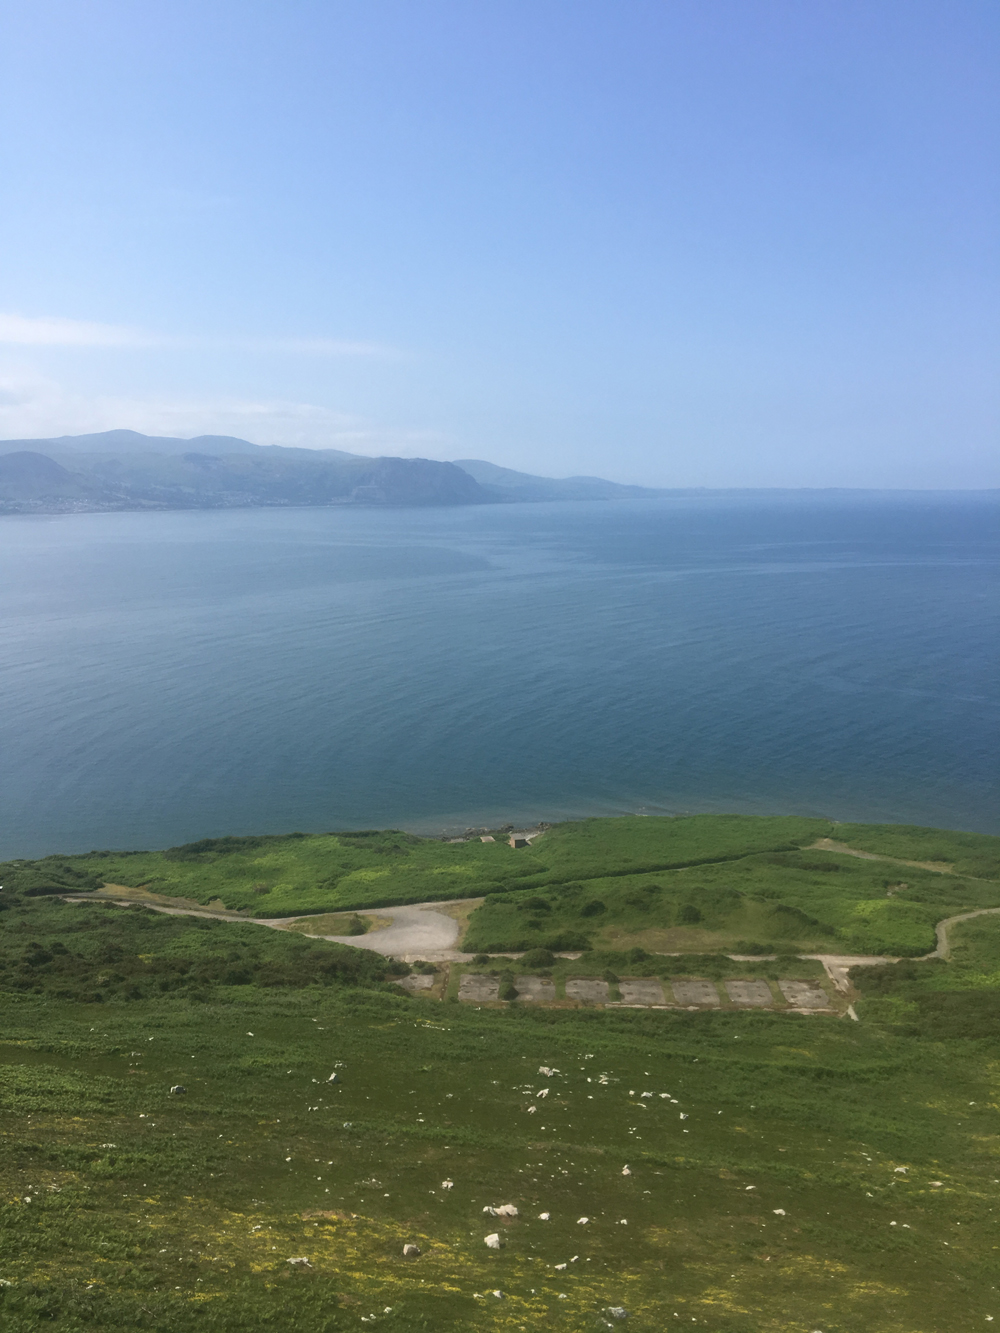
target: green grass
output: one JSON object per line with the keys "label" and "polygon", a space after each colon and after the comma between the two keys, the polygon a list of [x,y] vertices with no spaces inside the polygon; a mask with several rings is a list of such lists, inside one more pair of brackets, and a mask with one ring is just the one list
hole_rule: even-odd
{"label": "green grass", "polygon": [[[265,917],[328,913],[412,902],[488,897],[469,923],[468,948],[497,951],[544,946],[556,949],[648,947],[655,950],[738,951],[773,948],[918,955],[934,947],[934,923],[952,912],[1000,904],[1000,838],[904,826],[836,825],[824,820],[708,815],[677,818],[591,819],[554,826],[528,848],[513,850],[504,841],[451,844],[396,831],[210,839],[162,852],[101,853],[0,864],[0,877],[15,892],[43,895],[113,883]],[[956,875],[811,849],[811,844],[826,837],[897,859],[949,862]]]}
{"label": "green grass", "polygon": [[[620,1326],[605,1313],[618,1304],[630,1311],[625,1327],[655,1333],[680,1323],[716,1333],[962,1333],[1000,1316],[996,1259],[1000,917],[955,928],[952,963],[907,962],[857,973],[862,1021],[753,1012],[506,1010],[406,998],[376,955],[240,923],[165,917],[144,909],[5,893],[0,915],[0,1322],[5,1332],[410,1330],[551,1330],[556,1333]],[[636,958],[631,950],[597,950],[551,971],[818,976],[818,964],[711,957]],[[846,871],[816,872],[786,862],[771,867],[808,910]],[[514,1202],[521,1215],[512,1222],[484,1215],[483,1207]],[[772,873],[758,855],[747,859],[749,881]],[[507,1242],[498,1254],[482,1238],[498,1230]],[[419,1260],[402,1260],[402,1244],[415,1242]],[[841,905],[855,900],[841,886],[828,890]],[[293,1269],[288,1257],[308,1256],[309,1269]]]}
{"label": "green grass", "polygon": [[796,850],[768,853],[648,875],[625,875],[559,884],[547,889],[522,889],[493,894],[472,915],[463,946],[469,951],[497,952],[540,947],[561,950],[589,947],[643,947],[662,952],[685,950],[749,952],[777,948],[787,951],[919,955],[935,948],[935,923],[944,917],[982,906],[1000,905],[1000,882],[974,880],[823,851]]}

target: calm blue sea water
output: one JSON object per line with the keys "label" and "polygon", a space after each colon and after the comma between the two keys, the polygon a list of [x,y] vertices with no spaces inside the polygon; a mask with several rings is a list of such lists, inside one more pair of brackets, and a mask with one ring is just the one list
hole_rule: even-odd
{"label": "calm blue sea water", "polygon": [[770,496],[757,494],[598,504],[523,505],[424,511],[289,510],[64,516],[0,519],[1,856],[170,844],[226,833],[396,826],[432,831],[596,813],[716,810],[817,813],[844,819],[905,821],[998,832],[998,500],[971,496]]}

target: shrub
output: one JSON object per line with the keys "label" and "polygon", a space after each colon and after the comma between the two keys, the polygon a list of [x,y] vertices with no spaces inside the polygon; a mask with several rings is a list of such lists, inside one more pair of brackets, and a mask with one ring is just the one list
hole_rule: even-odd
{"label": "shrub", "polygon": [[514,983],[513,975],[509,970],[501,974],[499,990],[499,999],[506,1001],[512,1001],[517,998],[518,992]]}
{"label": "shrub", "polygon": [[581,917],[593,917],[604,913],[607,909],[603,901],[594,899],[584,905],[580,912]]}
{"label": "shrub", "polygon": [[692,925],[700,923],[703,919],[701,911],[693,904],[688,903],[683,905],[678,912],[678,920],[681,924],[688,925]]}
{"label": "shrub", "polygon": [[521,960],[522,964],[534,968],[552,967],[556,960],[554,954],[546,948],[536,948],[524,954]]}

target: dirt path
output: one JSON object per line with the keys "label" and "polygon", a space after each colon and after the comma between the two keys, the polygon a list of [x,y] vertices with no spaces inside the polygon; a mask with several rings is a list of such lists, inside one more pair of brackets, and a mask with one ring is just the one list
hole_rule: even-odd
{"label": "dirt path", "polygon": [[877,854],[855,849],[829,838],[822,838],[802,850],[824,850],[867,860],[883,861],[899,865],[922,869],[941,874],[954,874],[954,866],[945,862],[922,862],[897,858],[882,854]]}
{"label": "dirt path", "polygon": [[921,957],[920,961],[938,958],[946,960],[950,959],[950,943],[948,937],[949,928],[954,925],[984,915],[1000,913],[1000,907],[995,908],[979,909],[948,918],[936,924],[937,947],[930,953]]}
{"label": "dirt path", "polygon": [[[420,959],[433,962],[467,961],[473,957],[454,948],[461,932],[462,912],[455,909],[468,908],[482,900],[476,899],[357,910],[357,915],[375,920],[389,918],[391,924],[361,936],[309,935],[299,929],[295,933],[372,951],[409,961]],[[282,918],[256,918],[229,911],[180,904],[186,900],[170,899],[157,901],[157,896],[108,884],[104,889],[77,895],[61,895],[66,902],[106,901],[122,906],[139,905],[164,914],[251,924],[281,930],[309,921],[309,916],[293,916]]]}

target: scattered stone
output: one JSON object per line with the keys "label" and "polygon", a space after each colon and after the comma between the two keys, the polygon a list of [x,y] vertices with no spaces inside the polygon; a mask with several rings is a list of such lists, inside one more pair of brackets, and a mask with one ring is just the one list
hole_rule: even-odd
{"label": "scattered stone", "polygon": [[485,1245],[492,1250],[499,1250],[504,1243],[496,1232],[483,1238]]}
{"label": "scattered stone", "polygon": [[538,1215],[539,1220],[548,1221],[551,1216],[549,1212],[543,1212]]}
{"label": "scattered stone", "polygon": [[782,1216],[787,1215],[784,1209],[779,1208],[772,1210],[775,1215]]}
{"label": "scattered stone", "polygon": [[505,1294],[500,1290],[494,1290],[492,1293],[493,1296],[498,1299],[506,1299]]}
{"label": "scattered stone", "polygon": [[695,978],[685,978],[683,979],[672,979],[670,983],[675,999],[678,1004],[689,1006],[719,1006],[721,1002],[717,989],[711,981]]}
{"label": "scattered stone", "polygon": [[581,1216],[583,1217],[578,1218],[577,1223],[579,1225],[587,1225],[590,1219],[586,1216]]}
{"label": "scattered stone", "polygon": [[287,1263],[293,1266],[305,1268],[311,1268],[312,1266],[310,1260],[306,1257],[291,1257],[286,1260]]}
{"label": "scattered stone", "polygon": [[537,1072],[547,1077],[551,1077],[559,1072],[559,1071],[549,1067],[544,1066],[540,1066]]}
{"label": "scattered stone", "polygon": [[627,1165],[623,1167],[621,1174],[624,1176],[630,1176],[631,1172],[629,1166]]}
{"label": "scattered stone", "polygon": [[567,1267],[567,1263],[562,1263],[554,1266],[557,1271],[564,1271]]}
{"label": "scattered stone", "polygon": [[185,1095],[187,1091],[186,1087],[182,1085],[175,1085],[170,1088],[170,1093],[174,1095]]}
{"label": "scattered stone", "polygon": [[453,1188],[453,1181],[449,1180],[441,1181],[441,1189],[449,1190]]}
{"label": "scattered stone", "polygon": [[420,1248],[414,1244],[405,1244],[403,1248],[403,1254],[404,1258],[415,1258],[420,1256],[421,1252]]}
{"label": "scattered stone", "polygon": [[329,1083],[336,1083],[340,1082],[339,1076],[336,1072],[332,1072],[327,1081]]}
{"label": "scattered stone", "polygon": [[624,1307],[618,1306],[608,1308],[608,1313],[613,1319],[623,1320],[628,1317],[628,1312]]}
{"label": "scattered stone", "polygon": [[908,1173],[908,1167],[904,1166],[899,1166],[894,1169],[894,1174],[904,1174],[904,1175]]}
{"label": "scattered stone", "polygon": [[517,1207],[511,1204],[505,1204],[496,1209],[496,1216],[516,1217],[520,1214]]}

